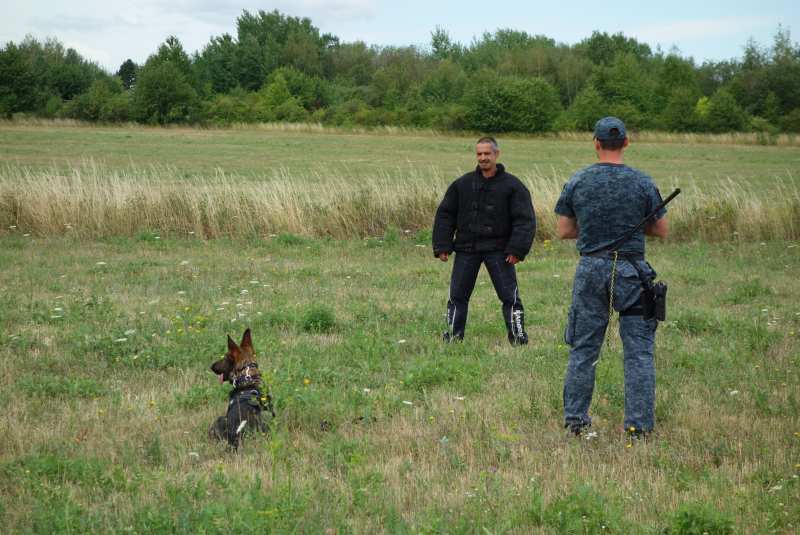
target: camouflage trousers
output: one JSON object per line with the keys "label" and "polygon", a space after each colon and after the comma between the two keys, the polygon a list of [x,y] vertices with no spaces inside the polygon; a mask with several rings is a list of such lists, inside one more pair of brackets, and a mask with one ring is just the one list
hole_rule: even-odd
{"label": "camouflage trousers", "polygon": [[[609,305],[614,258],[581,257],[575,275],[568,323],[564,334],[565,342],[570,345],[569,360],[565,376],[563,395],[565,414],[565,426],[575,430],[592,424],[588,412],[592,400],[596,370],[609,319]],[[619,327],[624,352],[623,363],[625,387],[625,412],[624,425],[627,430],[633,427],[639,431],[653,431],[654,421],[655,380],[654,348],[657,319],[644,320],[643,316],[620,316]],[[638,304],[643,290],[640,279],[632,265],[626,260],[619,259],[617,263],[613,291],[613,307],[618,313]],[[638,264],[649,281],[656,277],[656,273],[647,262],[638,260]]]}

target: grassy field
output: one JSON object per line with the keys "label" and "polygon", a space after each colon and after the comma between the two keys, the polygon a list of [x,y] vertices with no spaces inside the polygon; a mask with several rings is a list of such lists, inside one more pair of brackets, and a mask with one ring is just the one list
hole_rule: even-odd
{"label": "grassy field", "polygon": [[[244,178],[260,178],[282,168],[292,176],[324,181],[330,173],[357,181],[366,175],[391,174],[412,167],[423,170],[434,168],[444,176],[453,178],[474,168],[474,138],[433,136],[430,132],[397,136],[381,135],[380,131],[359,134],[269,130],[253,128],[225,130],[126,127],[69,127],[54,123],[50,126],[20,126],[8,123],[0,125],[0,163],[39,168],[55,165],[62,170],[84,159],[90,159],[111,169],[150,165],[171,166],[187,177],[198,175],[213,176],[217,168]],[[696,143],[667,143],[637,142],[635,138],[626,153],[626,162],[651,174],[659,186],[666,187],[675,181],[709,183],[729,178],[738,183],[747,182],[758,187],[789,183],[800,174],[800,150],[795,146],[757,146],[726,143]],[[498,136],[502,161],[512,173],[565,177],[596,161],[590,134],[563,140],[549,140]]]}
{"label": "grassy field", "polygon": [[[684,188],[670,210],[671,239],[648,242],[648,260],[670,285],[668,317],[657,333],[656,435],[648,442],[632,442],[622,430],[624,395],[620,344],[614,319],[610,346],[602,348],[593,407],[593,434],[577,439],[564,435],[561,393],[568,353],[562,337],[577,257],[573,242],[551,241],[555,197],[571,172],[594,161],[586,141],[518,139],[500,143],[509,166],[531,186],[540,225],[540,237],[518,272],[532,343],[523,349],[508,346],[497,298],[485,270],[479,275],[464,344],[441,344],[450,265],[432,258],[429,225],[439,195],[459,171],[472,168],[472,139],[434,137],[429,133],[373,134],[31,126],[0,126],[0,311],[0,510],[0,533],[589,533],[694,534],[797,533],[800,520],[800,306],[796,294],[800,271],[800,201],[790,176],[797,176],[798,148],[642,142],[627,160],[651,172],[663,189]],[[237,455],[205,437],[209,424],[226,411],[227,390],[207,368],[225,351],[226,334],[238,339],[247,327],[253,328],[257,359],[268,375],[277,415],[269,435],[250,437]]]}
{"label": "grassy field", "polygon": [[[578,441],[563,435],[561,389],[568,351],[562,339],[577,254],[570,243],[539,243],[518,270],[533,344],[515,350],[506,343],[498,303],[485,271],[478,278],[465,344],[440,344],[449,266],[432,258],[426,234],[377,240],[309,240],[284,234],[266,240],[78,239],[0,239],[1,321],[0,393],[5,409],[0,417],[0,530],[8,532],[155,533],[317,533],[703,533],[686,528],[690,523],[709,533],[794,533],[800,516],[800,400],[798,396],[800,309],[796,297],[800,249],[797,244],[649,244],[649,260],[670,284],[670,310],[657,336],[657,436],[649,443],[631,443],[620,430],[623,416],[621,345],[615,334],[601,357],[593,410],[596,434]],[[253,328],[258,362],[270,373],[277,413],[272,436],[254,437],[235,455],[204,437],[207,426],[226,409],[226,390],[207,369],[224,352],[226,333],[239,338],[245,327]]]}

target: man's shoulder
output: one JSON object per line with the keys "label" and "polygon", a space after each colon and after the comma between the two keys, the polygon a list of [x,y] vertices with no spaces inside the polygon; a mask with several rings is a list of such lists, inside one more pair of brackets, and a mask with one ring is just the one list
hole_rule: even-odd
{"label": "man's shoulder", "polygon": [[522,181],[517,177],[509,172],[504,170],[504,172],[498,178],[503,181],[507,181],[508,183],[512,184],[513,187],[522,188],[526,190],[528,189]]}
{"label": "man's shoulder", "polygon": [[576,172],[570,177],[570,181],[577,181],[583,178],[587,179],[596,177],[617,176],[621,175],[638,179],[651,180],[653,179],[645,172],[639,169],[623,164],[606,164],[598,163],[584,168]]}
{"label": "man's shoulder", "polygon": [[464,174],[455,180],[451,183],[454,185],[461,183],[471,181],[481,176],[474,169]]}

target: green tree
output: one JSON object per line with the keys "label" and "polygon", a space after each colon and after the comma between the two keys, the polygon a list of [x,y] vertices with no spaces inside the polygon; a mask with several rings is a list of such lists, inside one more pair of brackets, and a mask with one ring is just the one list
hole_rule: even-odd
{"label": "green tree", "polygon": [[135,86],[138,68],[136,64],[130,59],[129,59],[122,63],[116,74],[121,80],[125,90],[133,90]]}
{"label": "green tree", "polygon": [[694,66],[692,62],[671,54],[666,57],[657,75],[657,81],[654,92],[654,111],[657,113],[664,109],[676,89],[680,87],[688,89],[694,96],[695,103],[700,94],[695,75]]}
{"label": "green tree", "polygon": [[610,65],[618,53],[631,53],[637,62],[650,58],[652,52],[649,46],[645,43],[640,43],[634,38],[626,38],[622,32],[611,35],[605,32],[594,31],[590,37],[582,41],[576,48],[581,54],[585,56],[596,65]]}
{"label": "green tree", "polygon": [[265,83],[269,74],[278,67],[279,46],[273,39],[261,45],[255,35],[245,34],[239,41],[236,56],[235,70],[237,83],[246,89],[252,91],[260,89]]}
{"label": "green tree", "polygon": [[660,115],[659,120],[663,128],[670,131],[683,132],[687,132],[694,131],[698,126],[698,118],[696,112],[697,101],[698,99],[696,91],[689,87],[681,86],[676,86],[672,91],[663,110]]}
{"label": "green tree", "polygon": [[89,89],[88,94],[89,99],[88,111],[91,118],[96,121],[100,120],[102,115],[102,109],[113,94],[107,82],[103,80],[96,80]]}
{"label": "green tree", "polygon": [[261,99],[265,106],[272,108],[276,108],[285,102],[289,101],[292,97],[287,81],[281,74],[276,75],[271,83],[267,85],[260,91]]}
{"label": "green tree", "polygon": [[45,73],[46,86],[59,92],[63,99],[69,100],[86,91],[93,81],[87,79],[86,73],[82,66],[82,60],[75,50],[71,48],[67,50],[63,60],[52,64],[47,65]]}
{"label": "green tree", "polygon": [[710,61],[706,61],[696,70],[695,74],[698,88],[703,96],[710,97],[720,88],[730,83],[734,76],[740,71],[739,63],[735,60],[728,61],[724,60],[719,62]]}
{"label": "green tree", "polygon": [[721,87],[708,102],[708,111],[705,120],[705,124],[709,131],[718,133],[723,132],[738,131],[742,130],[746,122],[746,115],[737,103],[735,99],[727,89]]}
{"label": "green tree", "polygon": [[556,89],[543,78],[534,78],[530,79],[516,79],[512,85],[511,90],[512,99],[511,104],[511,121],[514,130],[532,133],[550,131],[554,121],[558,115],[561,107],[558,98]]}
{"label": "green tree", "polygon": [[0,117],[11,118],[13,113],[20,111],[28,111],[36,105],[38,98],[36,87],[36,78],[24,55],[17,46],[10,42],[0,52]]}
{"label": "green tree", "polygon": [[788,114],[784,116],[779,120],[779,124],[781,128],[784,132],[793,133],[800,133],[800,108],[797,108]]}
{"label": "green tree", "polygon": [[610,107],[599,91],[590,85],[578,94],[571,106],[568,109],[567,116],[576,129],[583,131],[593,131],[598,120],[609,115]]}
{"label": "green tree", "polygon": [[566,107],[570,106],[577,96],[588,84],[593,71],[593,64],[586,58],[581,57],[576,53],[567,45],[560,45],[554,53],[554,60],[556,64],[555,71],[556,84],[559,89],[562,105]]}
{"label": "green tree", "polygon": [[321,68],[319,60],[320,53],[319,44],[319,39],[311,33],[298,28],[291,33],[284,46],[282,53],[283,65],[289,66],[293,67],[305,75],[312,76],[321,73]]}
{"label": "green tree", "polygon": [[780,101],[775,92],[769,91],[765,100],[763,117],[773,125],[777,125],[781,116],[781,106]]}
{"label": "green tree", "polygon": [[296,97],[304,108],[309,109],[327,105],[329,100],[326,89],[326,85],[324,81],[317,77],[311,77],[307,76],[293,67],[282,67],[275,70],[268,78],[268,82],[272,82],[279,76],[284,79],[292,96]]}
{"label": "green tree", "polygon": [[646,76],[638,62],[634,53],[630,52],[618,52],[609,67],[597,67],[591,81],[592,85],[598,90],[607,102],[631,106],[640,112],[647,112],[652,108],[653,86],[652,81]]}
{"label": "green tree", "polygon": [[143,68],[137,86],[134,114],[138,121],[157,124],[189,121],[191,108],[195,107],[198,103],[197,94],[177,65],[170,61],[160,61],[151,56]]}
{"label": "green tree", "polygon": [[774,36],[774,42],[770,52],[770,61],[766,69],[766,77],[769,87],[779,99],[783,113],[787,114],[792,110],[800,107],[800,64],[800,44],[792,42],[789,28],[783,29],[780,24]]}
{"label": "green tree", "polygon": [[240,83],[237,74],[238,61],[237,54],[239,47],[227,33],[219,37],[212,37],[210,43],[205,46],[197,58],[196,65],[201,83],[210,83],[213,93],[227,93]]}
{"label": "green tree", "polygon": [[338,45],[325,57],[324,76],[329,79],[335,79],[340,83],[358,86],[367,85],[371,82],[375,68],[373,64],[376,54],[376,48],[367,46],[362,40],[351,43],[345,43]]}
{"label": "green tree", "polygon": [[467,82],[467,76],[460,65],[449,59],[445,59],[439,63],[438,68],[428,73],[423,80],[420,86],[421,95],[437,104],[458,102],[464,94]]}
{"label": "green tree", "polygon": [[511,113],[513,102],[512,81],[511,77],[498,77],[491,70],[486,70],[473,75],[470,86],[464,98],[468,110],[466,118],[469,126],[475,130],[483,132],[508,132],[514,130]]}
{"label": "green tree", "polygon": [[448,32],[437,25],[435,31],[431,32],[431,51],[433,59],[440,61],[450,58],[453,53],[453,45]]}

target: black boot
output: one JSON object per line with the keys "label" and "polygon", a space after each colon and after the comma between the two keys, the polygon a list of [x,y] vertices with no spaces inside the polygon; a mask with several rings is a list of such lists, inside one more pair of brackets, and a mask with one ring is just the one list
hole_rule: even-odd
{"label": "black boot", "polygon": [[513,313],[512,327],[508,334],[508,340],[513,345],[527,345],[529,341],[527,333],[525,332],[524,323],[524,313],[521,309]]}
{"label": "black boot", "polygon": [[443,339],[442,341],[446,343],[452,341],[459,342],[463,341],[463,335],[455,334],[451,335],[450,331],[445,331],[443,335]]}

